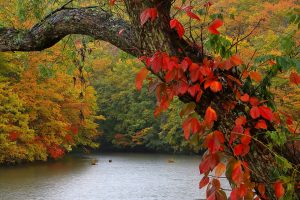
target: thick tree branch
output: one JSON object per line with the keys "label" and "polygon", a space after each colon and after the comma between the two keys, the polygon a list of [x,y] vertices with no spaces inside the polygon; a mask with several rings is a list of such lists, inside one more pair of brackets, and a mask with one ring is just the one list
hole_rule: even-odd
{"label": "thick tree branch", "polygon": [[[131,54],[135,56],[139,56],[139,41],[135,34],[133,34],[133,29],[127,22],[122,19],[115,18],[112,14],[97,8],[65,8],[58,11],[47,17],[41,22],[36,25],[30,30],[19,30],[12,28],[0,28],[0,51],[39,51],[51,47],[67,35],[72,34],[77,34],[88,35],[96,39],[106,41]],[[119,30],[123,30],[121,34],[119,34]]]}

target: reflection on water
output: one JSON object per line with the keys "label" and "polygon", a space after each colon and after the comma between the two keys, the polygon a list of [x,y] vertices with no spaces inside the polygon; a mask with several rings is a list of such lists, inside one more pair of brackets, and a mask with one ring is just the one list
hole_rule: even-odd
{"label": "reflection on water", "polygon": [[[189,200],[205,198],[205,191],[197,189],[200,178],[198,168],[200,157],[194,156],[146,154],[113,153],[113,154],[92,155],[88,157],[68,157],[63,160],[51,163],[44,163],[6,168],[0,168],[0,200],[89,200],[159,200],[164,199],[169,200]],[[91,159],[98,159],[97,165],[91,165]],[[175,163],[167,163],[171,159],[175,160]],[[112,162],[108,162],[111,158]]]}

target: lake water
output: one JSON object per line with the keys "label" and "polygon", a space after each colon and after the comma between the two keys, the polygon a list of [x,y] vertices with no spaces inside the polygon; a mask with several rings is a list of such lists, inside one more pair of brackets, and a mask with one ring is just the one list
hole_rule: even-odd
{"label": "lake water", "polygon": [[[44,163],[25,165],[6,168],[0,168],[0,199],[3,200],[184,200],[205,199],[205,190],[198,190],[199,180],[201,179],[198,168],[200,156],[146,154],[118,153],[110,154],[106,154],[82,156],[70,156],[59,161],[48,163]],[[98,159],[97,165],[91,165],[91,159]],[[176,161],[173,163],[167,163],[171,159]]]}

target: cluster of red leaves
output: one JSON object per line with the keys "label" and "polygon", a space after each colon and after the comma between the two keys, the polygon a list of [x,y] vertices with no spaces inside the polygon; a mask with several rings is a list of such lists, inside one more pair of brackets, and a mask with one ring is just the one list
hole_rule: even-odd
{"label": "cluster of red leaves", "polygon": [[16,131],[13,131],[9,133],[8,139],[13,142],[17,140],[19,139],[17,138],[19,138],[21,134],[20,133]]}
{"label": "cluster of red leaves", "polygon": [[[276,123],[278,116],[274,114],[270,108],[266,105],[266,101],[245,93],[241,95],[242,81],[228,73],[234,67],[238,67],[243,63],[241,59],[238,55],[234,55],[227,59],[217,58],[213,60],[204,59],[202,63],[196,63],[187,57],[181,60],[175,56],[171,56],[166,53],[157,51],[153,56],[149,57],[144,56],[140,59],[147,65],[136,75],[136,87],[140,90],[149,70],[158,75],[163,81],[150,79],[149,88],[150,91],[155,91],[157,99],[157,105],[154,112],[155,116],[159,115],[162,111],[166,110],[175,96],[189,95],[194,101],[194,103],[189,104],[182,109],[180,116],[185,118],[182,126],[184,131],[184,136],[188,140],[191,134],[198,134],[205,139],[203,144],[208,150],[203,157],[199,167],[200,173],[204,175],[199,184],[200,189],[207,185],[207,199],[226,199],[226,195],[220,186],[220,181],[214,178],[211,181],[208,175],[214,170],[217,177],[222,175],[226,170],[226,175],[232,184],[233,189],[230,195],[231,200],[246,199],[254,199],[254,187],[258,188],[261,197],[264,197],[265,189],[265,185],[252,183],[250,179],[250,171],[247,163],[241,159],[249,153],[252,139],[251,132],[259,131],[261,129],[267,129],[271,123]],[[237,99],[223,102],[223,109],[229,112],[234,109],[237,103],[244,104],[245,107],[249,108],[249,112],[237,117],[229,136],[229,141],[225,143],[225,134],[219,130],[208,132],[213,126],[218,119],[218,114],[212,105],[206,108],[204,119],[201,121],[193,114],[196,104],[200,104],[203,93],[217,94],[222,92],[224,87],[224,81],[227,88],[231,88]],[[141,13],[141,22],[142,26],[148,19],[154,20],[157,16],[157,11],[152,8],[148,8]],[[179,38],[183,38],[185,31],[184,26],[176,19],[171,19],[170,24],[170,28],[177,31]],[[263,79],[260,73],[256,71],[250,71],[244,70],[241,77],[245,80],[248,76],[257,83]],[[209,24],[208,31],[212,34],[221,34],[218,30],[223,24],[223,20],[216,19]],[[285,191],[282,183],[279,179],[274,185],[275,195],[279,198],[283,196]],[[199,17],[191,11],[193,7],[189,6],[177,7],[180,11],[184,11],[190,18],[200,21]],[[290,78],[292,83],[300,84],[300,76],[296,73],[292,72]],[[225,157],[224,150],[233,152],[233,157],[227,158],[227,165],[220,161]],[[207,9],[212,4],[210,3],[206,5]]]}
{"label": "cluster of red leaves", "polygon": [[51,157],[55,159],[62,157],[64,154],[64,149],[61,147],[55,144],[53,145],[49,147],[48,146],[48,151]]}

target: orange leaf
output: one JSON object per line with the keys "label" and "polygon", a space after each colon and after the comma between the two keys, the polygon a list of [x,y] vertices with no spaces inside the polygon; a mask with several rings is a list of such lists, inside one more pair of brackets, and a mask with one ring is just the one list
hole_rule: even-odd
{"label": "orange leaf", "polygon": [[300,83],[300,74],[296,73],[297,72],[292,72],[290,75],[290,82],[294,84],[299,85]]}
{"label": "orange leaf", "polygon": [[203,188],[205,186],[209,183],[209,178],[206,176],[204,176],[201,180],[199,184],[199,189]]}
{"label": "orange leaf", "polygon": [[220,19],[215,19],[210,25],[208,28],[209,32],[213,34],[220,34],[220,33],[217,29],[223,25],[223,21]]}
{"label": "orange leaf", "polygon": [[274,185],[274,188],[276,197],[279,199],[284,195],[285,191],[285,190],[281,181],[276,181],[278,182],[274,183],[273,187]]}
{"label": "orange leaf", "polygon": [[240,100],[243,102],[248,102],[249,100],[249,95],[247,93],[245,94],[242,96],[241,96]]}
{"label": "orange leaf", "polygon": [[230,60],[235,66],[243,64],[242,63],[242,62],[241,58],[237,55],[232,55],[234,56],[231,56]]}
{"label": "orange leaf", "polygon": [[204,118],[206,122],[209,126],[212,125],[213,122],[217,120],[217,115],[214,109],[209,106],[206,111],[205,116]]}
{"label": "orange leaf", "polygon": [[240,185],[243,180],[243,173],[241,165],[241,161],[237,161],[235,164],[234,162],[232,174],[232,179],[235,184]]}
{"label": "orange leaf", "polygon": [[265,121],[266,120],[259,120],[256,124],[255,128],[258,129],[267,129],[267,125]]}
{"label": "orange leaf", "polygon": [[145,67],[143,68],[142,68],[138,74],[136,76],[136,86],[137,90],[141,90],[144,79],[146,78],[149,72],[147,68]]}
{"label": "orange leaf", "polygon": [[260,194],[264,199],[265,197],[265,185],[261,183],[257,185],[259,186],[257,187]]}
{"label": "orange leaf", "polygon": [[253,106],[250,111],[250,114],[253,119],[258,119],[256,118],[260,117],[260,111],[258,107],[257,106]]}
{"label": "orange leaf", "polygon": [[223,163],[221,162],[216,166],[215,171],[215,176],[219,177],[224,173],[226,169],[226,165]]}
{"label": "orange leaf", "polygon": [[222,90],[222,84],[218,81],[212,81],[212,83],[210,85],[210,89],[215,93],[216,93]]}
{"label": "orange leaf", "polygon": [[241,126],[245,125],[246,121],[246,117],[243,115],[239,116],[235,121],[235,125],[237,126]]}
{"label": "orange leaf", "polygon": [[262,77],[260,73],[255,71],[251,72],[250,73],[250,78],[257,82],[260,82],[262,79]]}

